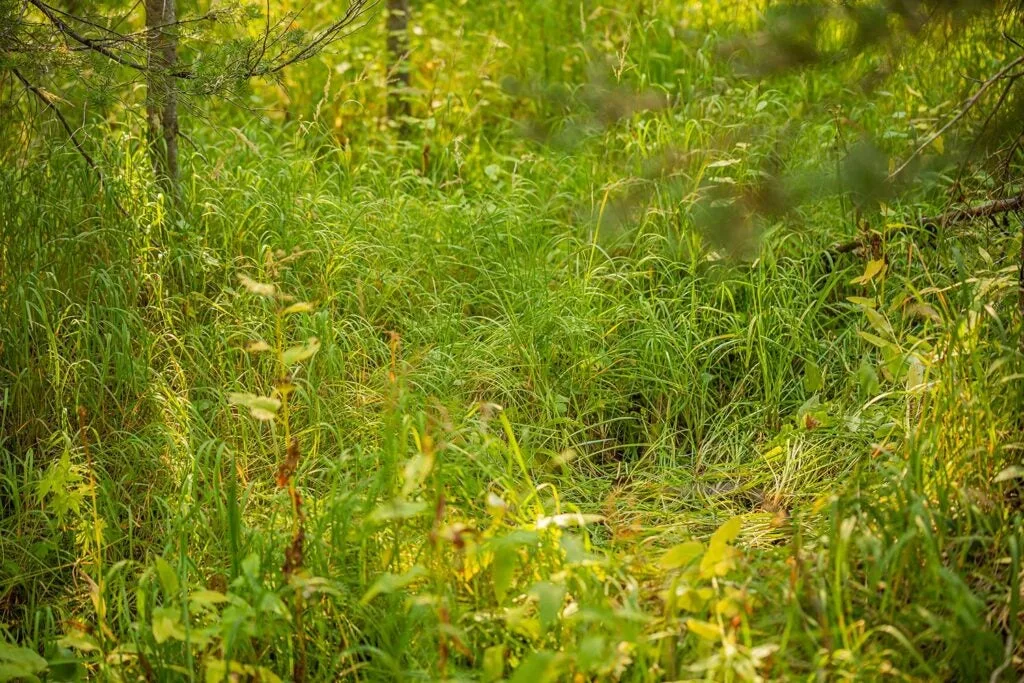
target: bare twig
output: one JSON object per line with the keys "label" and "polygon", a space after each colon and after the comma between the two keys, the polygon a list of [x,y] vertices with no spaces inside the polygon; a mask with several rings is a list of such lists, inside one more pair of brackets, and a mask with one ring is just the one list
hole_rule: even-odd
{"label": "bare twig", "polygon": [[1024,63],[1024,54],[1008,63],[994,75],[984,82],[964,104],[957,114],[938,130],[927,138],[896,170],[889,174],[889,180],[893,179],[900,175],[918,155],[950,128],[962,119],[975,106],[982,96],[992,85],[1006,77],[1014,69]]}
{"label": "bare twig", "polygon": [[[12,67],[11,71],[18,80],[43,103],[45,107],[53,113],[63,128],[73,145],[89,167],[95,172],[102,188],[104,184],[104,176],[102,171],[79,141],[74,131],[62,113],[53,103],[47,94],[30,82],[16,69]],[[111,195],[111,199],[123,215],[128,214],[115,197]]]}
{"label": "bare twig", "polygon": [[49,109],[53,112],[78,152],[83,158],[89,167],[97,173],[102,181],[102,173],[92,158],[79,142],[75,133],[62,113],[56,107],[47,95],[39,88],[31,83],[22,75],[18,69],[12,68],[11,71],[19,81],[41,101],[45,107]]}
{"label": "bare twig", "polygon": [[291,65],[305,60],[315,55],[331,43],[350,34],[344,31],[363,15],[377,4],[377,0],[353,0],[342,17],[322,30],[307,44],[289,56],[280,53],[275,62],[253,71],[250,75],[257,76],[271,75],[278,72]]}
{"label": "bare twig", "polygon": [[980,143],[984,134],[992,120],[999,111],[1016,82],[1024,74],[1018,73],[1007,77],[1007,83],[996,103],[989,113],[975,137],[968,151],[961,164],[956,183],[958,186],[969,161]]}

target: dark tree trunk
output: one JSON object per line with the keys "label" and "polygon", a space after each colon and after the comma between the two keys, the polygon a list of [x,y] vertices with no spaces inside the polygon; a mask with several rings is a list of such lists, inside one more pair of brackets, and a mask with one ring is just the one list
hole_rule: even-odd
{"label": "dark tree trunk", "polygon": [[388,67],[388,116],[393,119],[408,114],[408,105],[404,90],[408,87],[410,78],[408,63],[408,42],[407,29],[409,17],[409,0],[387,0],[387,45],[389,62]]}
{"label": "dark tree trunk", "polygon": [[176,11],[177,0],[145,0],[148,59],[147,96],[146,102],[149,151],[157,178],[168,190],[172,196],[177,196],[179,174],[177,97],[171,73],[177,62]]}

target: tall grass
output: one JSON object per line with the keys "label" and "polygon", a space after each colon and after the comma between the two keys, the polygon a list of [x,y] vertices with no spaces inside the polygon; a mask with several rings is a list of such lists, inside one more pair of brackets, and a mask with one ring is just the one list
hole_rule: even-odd
{"label": "tall grass", "polygon": [[[376,117],[383,80],[365,34],[337,62],[288,73],[290,122],[251,120],[216,106],[194,121],[183,207],[169,207],[148,179],[138,140],[96,124],[90,129],[109,173],[104,189],[68,148],[32,145],[30,164],[7,163],[25,152],[9,144],[0,167],[0,509],[0,632],[17,648],[0,649],[0,671],[65,678],[390,680],[397,679],[627,680],[801,678],[1011,679],[1020,665],[1020,319],[1015,304],[1019,227],[979,226],[928,244],[906,235],[882,241],[880,254],[821,259],[827,244],[853,231],[854,214],[839,197],[825,193],[764,228],[750,258],[736,261],[704,233],[692,207],[715,184],[754,185],[768,159],[795,173],[830,167],[863,131],[900,151],[916,133],[907,115],[928,126],[959,93],[949,70],[891,73],[882,92],[867,96],[847,84],[882,56],[757,82],[741,79],[714,57],[717,39],[757,24],[748,4],[716,8],[525,4],[512,13],[435,3],[417,11],[413,115],[401,137]],[[587,81],[654,89],[670,106],[608,122],[587,108]],[[275,309],[238,282],[240,273],[311,304],[274,333]],[[941,198],[926,187],[910,189],[873,227],[941,209]],[[254,419],[243,393],[287,400],[276,421]],[[952,55],[922,48],[921,60],[984,67],[999,54]],[[320,352],[290,369],[281,365],[283,348],[315,336]],[[276,481],[293,435],[302,449],[292,476]],[[549,134],[542,142],[525,138],[516,122],[527,118]],[[498,87],[503,77],[527,81],[544,73],[543,88]],[[302,519],[302,563],[285,562]],[[262,338],[278,352],[250,353],[246,347]],[[20,123],[0,124],[11,141]]]}

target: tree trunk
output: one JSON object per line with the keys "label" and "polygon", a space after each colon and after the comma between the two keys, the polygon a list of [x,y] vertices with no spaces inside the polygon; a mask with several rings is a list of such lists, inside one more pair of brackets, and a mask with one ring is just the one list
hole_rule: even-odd
{"label": "tree trunk", "polygon": [[408,42],[407,29],[409,17],[409,0],[387,0],[387,47],[389,60],[388,71],[388,116],[393,119],[408,114],[408,104],[403,91],[408,87],[410,80],[408,61]]}
{"label": "tree trunk", "polygon": [[172,196],[177,196],[179,172],[178,149],[178,118],[175,85],[171,74],[177,62],[176,11],[177,0],[145,0],[148,60],[147,85],[147,97],[146,101],[149,151],[156,176]]}

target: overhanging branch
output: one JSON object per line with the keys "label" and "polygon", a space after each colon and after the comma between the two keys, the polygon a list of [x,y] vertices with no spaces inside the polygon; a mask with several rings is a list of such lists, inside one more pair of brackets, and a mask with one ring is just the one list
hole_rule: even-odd
{"label": "overhanging branch", "polygon": [[1005,78],[1017,79],[1021,74],[1010,74],[1013,70],[1024,63],[1024,54],[1008,63],[994,75],[984,82],[964,104],[956,115],[938,130],[925,139],[896,170],[889,174],[890,180],[899,176],[917,156],[944,133],[969,113],[988,89],[997,82]]}
{"label": "overhanging branch", "polygon": [[[333,43],[350,35],[348,29],[377,4],[377,0],[352,0],[343,15],[316,33],[309,42],[290,51],[284,50],[265,63],[267,47],[280,41],[289,30],[284,27],[276,37],[271,36],[274,30],[269,23],[269,10],[266,32],[258,42],[262,46],[253,60],[243,60],[249,64],[235,76],[241,79],[273,75],[292,65],[306,60],[318,54]],[[82,34],[64,19],[63,15],[93,26],[98,25],[55,8],[40,0],[26,0],[29,4],[38,9],[59,32],[85,49],[101,54],[116,63],[140,72],[148,72],[154,70],[150,65],[120,54],[112,46],[119,44],[132,44],[134,36],[130,34],[122,34],[105,27],[99,27],[111,36],[95,38]],[[191,66],[167,72],[170,77],[186,80],[195,79],[197,75]],[[187,23],[216,18],[217,12],[208,12],[200,17],[180,21],[160,28],[168,28]],[[290,22],[283,20],[276,23],[274,27],[287,26]]]}
{"label": "overhanging branch", "polygon": [[[79,141],[74,131],[61,111],[54,105],[49,96],[38,87],[27,80],[19,70],[12,67],[11,71],[24,87],[35,95],[43,105],[53,113],[66,133],[73,145],[89,167],[95,172],[100,182],[101,188],[104,184],[104,176],[101,169]],[[113,202],[123,215],[128,215],[116,198],[112,196]]]}

